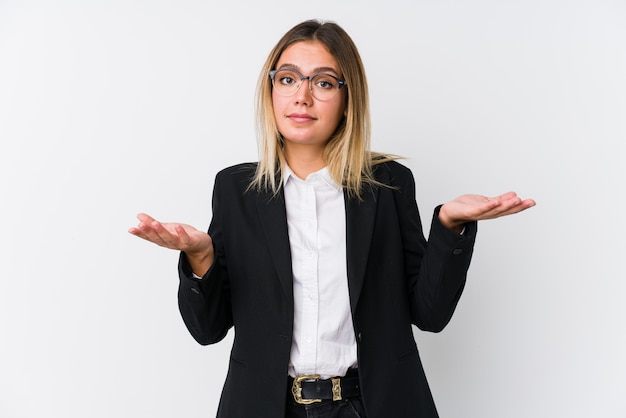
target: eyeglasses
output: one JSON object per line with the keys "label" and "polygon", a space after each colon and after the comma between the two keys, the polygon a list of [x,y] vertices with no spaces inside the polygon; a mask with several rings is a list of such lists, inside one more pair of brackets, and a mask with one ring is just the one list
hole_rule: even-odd
{"label": "eyeglasses", "polygon": [[273,87],[277,93],[283,96],[290,96],[295,94],[299,89],[303,80],[308,80],[309,88],[313,97],[321,101],[331,100],[343,86],[347,86],[346,82],[332,75],[323,73],[319,73],[308,76],[303,76],[298,70],[291,68],[280,68],[282,69],[273,70],[269,72]]}

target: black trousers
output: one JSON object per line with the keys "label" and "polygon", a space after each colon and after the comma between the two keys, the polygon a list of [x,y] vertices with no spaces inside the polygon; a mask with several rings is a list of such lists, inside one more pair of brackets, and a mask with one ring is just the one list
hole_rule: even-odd
{"label": "black trousers", "polygon": [[301,405],[296,403],[291,394],[288,394],[286,409],[285,418],[366,418],[365,412],[360,397],[356,397],[338,401],[326,400],[321,402],[308,405]]}

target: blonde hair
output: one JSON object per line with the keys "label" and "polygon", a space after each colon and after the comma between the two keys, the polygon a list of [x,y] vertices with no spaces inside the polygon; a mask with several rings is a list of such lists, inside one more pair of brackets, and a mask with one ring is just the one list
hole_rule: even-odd
{"label": "blonde hair", "polygon": [[341,72],[347,84],[346,95],[346,114],[325,146],[323,158],[334,180],[345,188],[350,196],[360,198],[363,184],[377,184],[372,175],[372,165],[395,158],[370,152],[370,130],[369,96],[364,67],[357,48],[347,33],[335,23],[308,20],[293,27],[282,37],[269,54],[263,67],[258,81],[256,99],[257,132],[259,147],[259,161],[255,175],[249,188],[263,189],[278,193],[282,184],[284,167],[286,163],[285,155],[282,148],[282,138],[275,121],[272,98],[272,85],[268,74],[275,66],[283,52],[292,44],[304,41],[316,41],[324,45],[337,61]]}

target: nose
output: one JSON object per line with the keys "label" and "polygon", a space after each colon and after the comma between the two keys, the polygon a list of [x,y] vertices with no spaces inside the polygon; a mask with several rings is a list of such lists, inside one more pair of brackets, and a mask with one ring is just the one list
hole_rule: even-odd
{"label": "nose", "polygon": [[[296,103],[302,104],[309,105],[311,104],[313,100],[311,88],[311,81],[307,78],[303,78],[299,87],[296,93],[295,97]],[[304,85],[306,80],[306,86]]]}

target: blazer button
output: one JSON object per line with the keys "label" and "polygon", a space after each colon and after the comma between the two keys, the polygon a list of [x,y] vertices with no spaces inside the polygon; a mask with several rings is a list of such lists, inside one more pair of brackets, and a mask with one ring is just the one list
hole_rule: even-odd
{"label": "blazer button", "polygon": [[362,335],[360,331],[357,336],[357,338],[360,344],[361,341],[362,343]]}
{"label": "blazer button", "polygon": [[461,249],[454,249],[452,253],[454,254],[452,255],[458,255],[462,253],[464,251]]}

